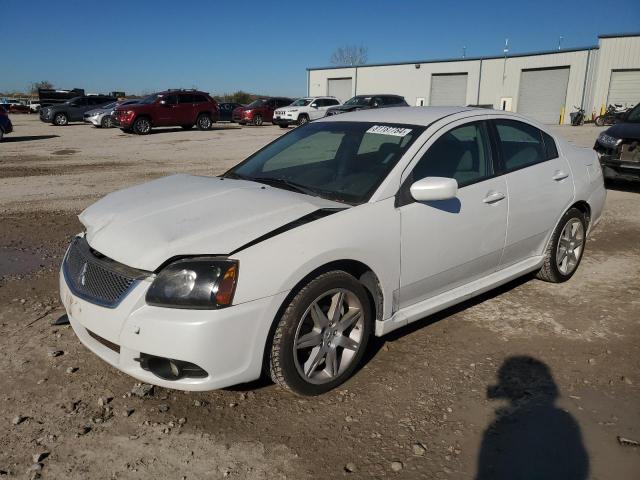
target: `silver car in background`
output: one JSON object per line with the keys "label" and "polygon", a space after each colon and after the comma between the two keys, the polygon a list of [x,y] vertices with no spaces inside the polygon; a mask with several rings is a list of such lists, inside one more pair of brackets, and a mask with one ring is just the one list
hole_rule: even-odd
{"label": "silver car in background", "polygon": [[127,101],[113,102],[104,106],[104,107],[91,110],[85,113],[83,117],[84,122],[93,124],[96,128],[110,128],[115,126],[113,119],[113,113],[116,107],[122,105],[127,105],[137,103],[137,100],[125,100]]}

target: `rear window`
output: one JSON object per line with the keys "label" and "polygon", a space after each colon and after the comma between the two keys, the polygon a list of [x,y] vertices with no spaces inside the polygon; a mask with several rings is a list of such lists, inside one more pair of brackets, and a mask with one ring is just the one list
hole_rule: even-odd
{"label": "rear window", "polygon": [[[548,159],[543,140],[541,131],[531,125],[521,122],[513,120],[496,120],[495,123],[500,143],[504,165],[507,172],[516,170],[530,166],[544,161]],[[556,144],[552,144],[554,150]]]}

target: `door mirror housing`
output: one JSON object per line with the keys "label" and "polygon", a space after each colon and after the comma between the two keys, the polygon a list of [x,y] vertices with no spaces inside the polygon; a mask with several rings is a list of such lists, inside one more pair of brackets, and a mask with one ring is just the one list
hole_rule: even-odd
{"label": "door mirror housing", "polygon": [[458,184],[455,179],[442,177],[427,177],[413,183],[410,188],[411,195],[417,202],[444,200],[452,199],[456,197],[458,189]]}
{"label": "door mirror housing", "polygon": [[318,106],[316,103],[313,103],[310,105],[312,108],[316,108],[317,110]]}

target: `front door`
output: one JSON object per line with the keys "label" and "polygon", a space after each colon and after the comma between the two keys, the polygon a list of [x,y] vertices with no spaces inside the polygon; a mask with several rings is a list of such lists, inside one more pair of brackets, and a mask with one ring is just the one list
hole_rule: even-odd
{"label": "front door", "polygon": [[[401,270],[399,307],[403,308],[419,302],[493,272],[498,268],[505,240],[508,207],[506,181],[504,176],[494,176],[496,171],[490,141],[488,122],[483,120],[470,122],[466,120],[450,125],[422,150],[420,159],[404,182],[399,197],[401,220]],[[407,191],[411,184],[425,177],[443,177],[457,179],[459,189],[456,198],[442,201],[418,202],[412,199]]]}
{"label": "front door", "polygon": [[174,119],[177,117],[178,100],[176,94],[170,94],[161,98],[159,102],[154,105],[157,114],[153,122],[155,126],[163,126],[174,125],[176,124]]}

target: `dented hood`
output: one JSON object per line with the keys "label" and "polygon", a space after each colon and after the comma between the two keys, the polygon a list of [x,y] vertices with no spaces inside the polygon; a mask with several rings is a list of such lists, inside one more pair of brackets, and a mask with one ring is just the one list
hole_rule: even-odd
{"label": "dented hood", "polygon": [[106,256],[132,267],[152,271],[173,256],[227,254],[255,239],[301,217],[322,208],[345,207],[343,204],[249,181],[185,175],[175,175],[109,194],[82,212],[78,217],[86,228],[87,241],[91,247]]}

